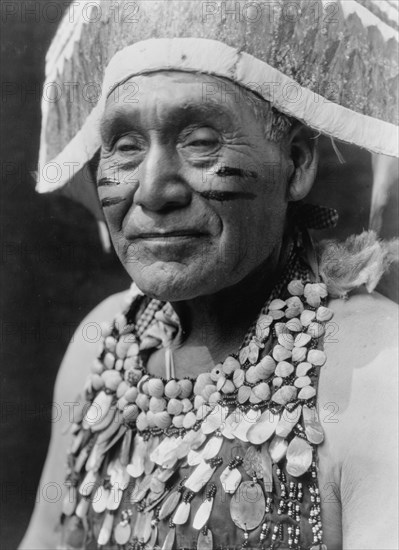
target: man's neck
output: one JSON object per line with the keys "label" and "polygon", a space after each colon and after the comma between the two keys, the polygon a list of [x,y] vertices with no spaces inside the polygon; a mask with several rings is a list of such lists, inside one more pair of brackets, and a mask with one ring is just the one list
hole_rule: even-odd
{"label": "man's neck", "polygon": [[179,356],[179,349],[201,349],[211,357],[214,363],[221,361],[230,353],[237,352],[246,333],[270,294],[281,272],[288,259],[289,247],[285,244],[276,248],[268,259],[237,284],[211,296],[202,296],[188,301],[176,302],[172,304],[180,319],[182,330],[182,337],[176,345],[175,356]]}

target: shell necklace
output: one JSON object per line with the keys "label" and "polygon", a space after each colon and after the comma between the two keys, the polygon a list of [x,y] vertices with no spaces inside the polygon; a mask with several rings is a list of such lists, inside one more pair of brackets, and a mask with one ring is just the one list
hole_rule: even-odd
{"label": "shell necklace", "polygon": [[[324,549],[320,513],[320,498],[317,483],[316,448],[323,440],[323,432],[315,406],[317,375],[327,358],[320,347],[326,324],[334,314],[324,305],[328,291],[323,283],[306,283],[294,278],[287,286],[288,299],[272,298],[264,308],[238,354],[229,356],[208,373],[202,373],[195,379],[175,379],[170,343],[176,331],[176,320],[170,307],[155,301],[148,303],[136,287],[132,286],[128,309],[110,325],[103,325],[103,343],[85,388],[86,402],[73,428],[74,438],[69,458],[68,493],[62,512],[71,520],[76,517],[85,523],[90,507],[104,518],[96,540],[101,547],[112,541],[123,547],[126,543],[159,546],[164,550],[174,549],[177,530],[189,525],[198,533],[197,547],[205,550],[213,548],[212,517],[217,491],[223,491],[228,497],[231,521],[242,533],[242,548],[255,541],[259,548],[271,549],[286,539],[289,548],[301,549],[301,516],[307,513],[312,535],[312,549]],[[164,346],[167,370],[165,378],[149,375],[144,367],[150,349]],[[226,440],[239,443],[241,452],[226,462],[222,456]],[[311,500],[310,511],[301,511],[304,495]],[[162,540],[160,532],[161,525],[169,527]]]}

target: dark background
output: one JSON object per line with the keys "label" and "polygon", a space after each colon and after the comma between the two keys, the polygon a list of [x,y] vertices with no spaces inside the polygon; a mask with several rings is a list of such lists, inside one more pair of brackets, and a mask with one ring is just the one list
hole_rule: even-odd
{"label": "dark background", "polygon": [[[15,16],[5,17],[6,2],[1,3],[2,136],[1,145],[1,247],[2,251],[1,320],[1,440],[2,461],[0,547],[8,550],[16,547],[23,535],[30,515],[51,429],[52,390],[59,365],[73,330],[86,314],[103,299],[113,293],[128,288],[129,280],[113,254],[104,254],[99,240],[96,222],[86,210],[66,198],[35,194],[32,172],[36,167],[39,140],[41,87],[44,77],[44,61],[47,48],[56,30],[61,9],[46,10],[47,18],[33,4],[55,3],[12,1],[20,6]],[[25,6],[29,5],[40,16],[24,14]]]}
{"label": "dark background", "polygon": [[[104,254],[98,236],[97,224],[84,208],[60,196],[35,194],[31,171],[35,170],[38,152],[40,125],[40,88],[44,78],[44,57],[66,3],[43,0],[2,0],[1,5],[1,60],[2,82],[1,105],[1,200],[0,204],[1,284],[0,344],[1,378],[1,491],[0,546],[6,549],[15,548],[25,531],[34,502],[36,490],[50,435],[52,390],[58,367],[73,330],[86,314],[106,296],[129,287],[129,280],[113,254]],[[340,166],[328,140],[322,140],[323,167],[319,171],[319,182],[312,196],[312,201],[339,207],[342,218],[335,234],[340,237],[367,229],[371,191],[370,154],[352,147],[338,145],[348,163]],[[389,237],[398,234],[397,187],[387,214],[382,236]],[[383,292],[398,300],[395,271],[382,284]],[[8,16],[7,7],[10,3],[18,5],[17,13]]]}

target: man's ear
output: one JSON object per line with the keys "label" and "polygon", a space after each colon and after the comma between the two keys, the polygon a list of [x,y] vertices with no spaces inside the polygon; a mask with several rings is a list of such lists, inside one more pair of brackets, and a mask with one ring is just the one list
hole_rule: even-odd
{"label": "man's ear", "polygon": [[298,201],[304,198],[310,191],[315,180],[318,164],[318,147],[317,138],[314,137],[314,131],[301,124],[299,123],[292,131],[289,145],[291,158],[293,165],[293,171],[288,183],[287,192],[289,201]]}

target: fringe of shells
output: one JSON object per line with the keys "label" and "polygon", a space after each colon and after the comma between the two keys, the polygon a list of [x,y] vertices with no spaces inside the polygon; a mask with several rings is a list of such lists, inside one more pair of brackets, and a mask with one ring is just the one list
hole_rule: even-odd
{"label": "fringe of shells", "polygon": [[[323,432],[315,406],[316,391],[311,377],[326,361],[325,353],[318,348],[325,331],[325,325],[333,316],[332,311],[323,305],[328,293],[323,283],[304,284],[295,279],[287,287],[290,296],[287,300],[275,299],[269,303],[267,314],[259,315],[251,342],[240,350],[238,357],[230,356],[209,373],[202,373],[196,379],[166,380],[146,374],[141,351],[160,344],[152,336],[139,338],[134,333],[134,326],[128,324],[124,315],[119,316],[112,325],[102,326],[103,344],[85,388],[86,399],[72,429],[75,436],[70,452],[69,490],[64,502],[63,513],[68,516],[86,517],[90,505],[96,513],[106,513],[98,538],[98,545],[105,546],[113,536],[118,545],[126,544],[131,539],[130,510],[123,510],[120,523],[114,526],[115,512],[120,507],[124,492],[132,478],[138,482],[130,504],[137,504],[140,513],[156,511],[143,525],[142,541],[155,545],[157,534],[156,523],[169,518],[171,528],[161,549],[167,550],[173,547],[176,526],[186,523],[190,512],[190,501],[211,479],[221,460],[217,457],[224,438],[240,440],[251,444],[246,455],[255,453],[259,446],[268,442],[271,461],[277,465],[285,458],[287,473],[297,479],[309,471],[315,481],[317,476],[314,458],[314,447],[323,441]],[[193,521],[193,527],[200,531],[198,545],[204,548],[212,548],[212,535],[206,526],[212,510],[214,495],[209,489]],[[260,542],[265,540],[270,529],[265,520],[271,503],[266,499],[263,506],[257,506],[259,518],[240,517],[240,510],[231,506],[231,518],[244,532],[243,548],[247,541],[250,522],[256,522],[255,528],[262,524]],[[220,475],[224,490],[230,494],[253,487],[255,482],[242,482],[238,467],[251,457],[233,459]],[[309,486],[312,501],[311,518],[314,548],[323,548],[318,488],[316,481]],[[186,456],[190,466],[196,466],[191,475],[168,497],[165,488],[179,461]],[[106,482],[92,495],[100,476],[99,472],[107,451],[123,438],[119,457],[108,464]],[[289,548],[299,548],[299,527],[288,527]],[[260,359],[265,342],[272,335],[278,340],[269,354]],[[272,543],[281,535],[282,525],[276,524],[270,534]],[[143,503],[147,494],[153,495],[152,501],[144,510]],[[79,487],[77,485],[83,471],[87,471]],[[302,491],[300,482],[295,488],[296,495]]]}

